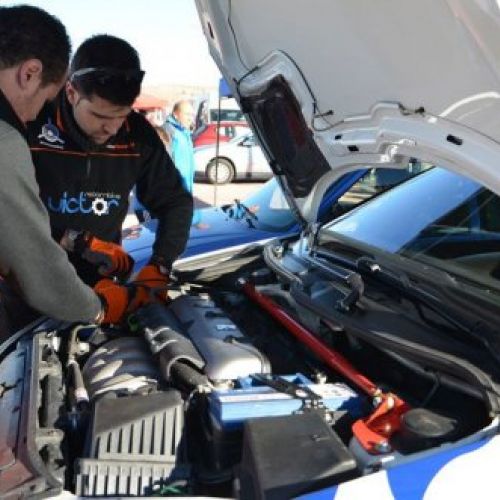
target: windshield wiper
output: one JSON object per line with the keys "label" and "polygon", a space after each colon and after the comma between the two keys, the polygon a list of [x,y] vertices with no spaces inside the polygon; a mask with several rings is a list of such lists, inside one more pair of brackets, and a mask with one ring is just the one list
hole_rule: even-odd
{"label": "windshield wiper", "polygon": [[238,220],[245,218],[246,221],[251,228],[256,228],[252,221],[258,221],[258,216],[248,207],[238,199],[234,198],[234,204],[226,204],[221,206],[221,210],[225,213],[231,218]]}
{"label": "windshield wiper", "polygon": [[[464,316],[463,303],[455,304],[450,293],[446,293],[449,286],[446,282],[455,283],[449,276],[446,280],[447,272],[438,272],[442,283],[434,283],[420,276],[415,276],[400,268],[395,264],[380,263],[372,256],[366,256],[360,255],[355,261],[327,250],[315,247],[314,254],[337,263],[342,266],[358,271],[361,276],[369,277],[394,289],[413,302],[422,320],[462,341],[465,335],[469,340],[473,340],[487,350],[496,362],[500,363],[500,337],[484,321],[478,320],[471,321]],[[426,316],[422,310],[422,305],[444,320],[450,327],[446,328],[445,324],[438,324]],[[422,288],[419,283],[424,284],[429,290]],[[454,292],[459,292],[454,285]],[[357,253],[360,249],[353,248]]]}
{"label": "windshield wiper", "polygon": [[[396,289],[409,298],[416,301],[417,310],[421,318],[428,323],[443,330],[445,325],[437,325],[427,318],[417,304],[422,304],[450,325],[453,329],[446,329],[448,333],[453,334],[460,332],[481,345],[500,363],[500,344],[496,333],[491,330],[485,322],[476,319],[471,325],[471,321],[464,317],[462,304],[450,304],[452,300],[447,293],[443,298],[443,293],[447,288],[446,282],[440,283],[430,283],[421,277],[410,276],[403,270],[388,268],[386,264],[380,264],[372,257],[359,257],[355,263],[356,267],[359,271]],[[422,281],[431,291],[426,290],[415,282]],[[448,274],[443,272],[443,276]]]}

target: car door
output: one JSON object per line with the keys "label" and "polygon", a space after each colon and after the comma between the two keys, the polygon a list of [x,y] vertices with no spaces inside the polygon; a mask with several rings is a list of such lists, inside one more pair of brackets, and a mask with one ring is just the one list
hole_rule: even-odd
{"label": "car door", "polygon": [[250,134],[245,138],[243,146],[247,148],[248,154],[248,162],[249,168],[247,177],[263,178],[267,176],[272,177],[272,172],[266,159],[260,147],[256,142],[253,134]]}

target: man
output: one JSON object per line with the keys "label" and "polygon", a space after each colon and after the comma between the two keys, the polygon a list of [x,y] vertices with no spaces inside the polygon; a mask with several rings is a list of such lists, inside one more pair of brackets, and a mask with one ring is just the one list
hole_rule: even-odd
{"label": "man", "polygon": [[[184,187],[191,193],[193,192],[195,168],[194,153],[191,133],[191,129],[194,119],[194,111],[190,102],[186,100],[182,100],[174,104],[171,115],[166,119],[165,128],[170,137],[170,147],[172,158],[176,167],[182,176]],[[201,221],[201,212],[197,210],[193,213],[192,225],[199,229],[207,229],[209,226]]]}
{"label": "man", "polygon": [[70,43],[64,27],[58,20],[42,10],[27,6],[0,7],[0,168],[2,179],[0,186],[0,305],[3,310],[0,314],[3,330],[0,334],[1,339],[32,318],[33,312],[20,300],[19,295],[34,309],[62,320],[91,322],[104,320],[108,322],[118,321],[127,306],[127,290],[107,281],[96,287],[103,300],[90,288],[80,281],[64,252],[51,238],[47,212],[39,198],[31,157],[26,141],[26,122],[34,119],[46,101],[54,98],[65,80],[70,50]]}
{"label": "man", "polygon": [[30,129],[30,141],[41,197],[49,212],[53,238],[68,249],[70,257],[80,276],[89,284],[95,283],[104,271],[116,271],[127,275],[132,263],[120,246],[122,224],[127,213],[129,193],[136,186],[137,197],[159,221],[151,260],[139,273],[134,282],[148,289],[142,292],[147,293],[156,288],[166,289],[172,264],[185,247],[192,215],[192,196],[182,187],[182,181],[155,130],[141,114],[132,111],[132,105],[139,93],[143,76],[137,51],[124,40],[109,35],[97,35],[85,41],[77,50],[71,63],[69,79],[53,106],[48,106]]}

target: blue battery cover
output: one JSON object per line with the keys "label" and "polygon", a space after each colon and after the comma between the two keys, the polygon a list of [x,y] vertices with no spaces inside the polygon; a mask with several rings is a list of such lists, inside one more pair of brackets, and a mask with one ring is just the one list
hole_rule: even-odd
{"label": "blue battery cover", "polygon": [[[302,407],[303,401],[288,394],[276,390],[250,377],[236,379],[233,389],[218,389],[209,394],[209,404],[211,416],[219,428],[227,430],[240,428],[245,420],[252,418],[289,415],[294,413]],[[362,417],[365,400],[346,385],[341,383],[329,383],[315,384],[302,374],[293,374],[279,377],[298,386],[305,386],[321,397],[323,403],[329,410],[336,411],[345,410],[355,418]]]}

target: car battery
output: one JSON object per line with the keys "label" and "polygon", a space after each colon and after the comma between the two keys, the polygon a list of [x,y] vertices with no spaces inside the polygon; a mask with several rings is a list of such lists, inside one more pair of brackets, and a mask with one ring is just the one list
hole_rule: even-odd
{"label": "car battery", "polygon": [[[209,396],[210,417],[218,429],[227,431],[241,428],[244,422],[249,419],[254,418],[289,415],[300,411],[307,399],[307,392],[300,397],[278,390],[256,378],[251,376],[237,379],[233,388],[213,391]],[[347,412],[353,419],[362,416],[365,405],[364,399],[343,383],[314,383],[302,374],[279,376],[278,380],[289,382],[298,388],[302,387],[318,396],[322,406],[331,411]]]}

